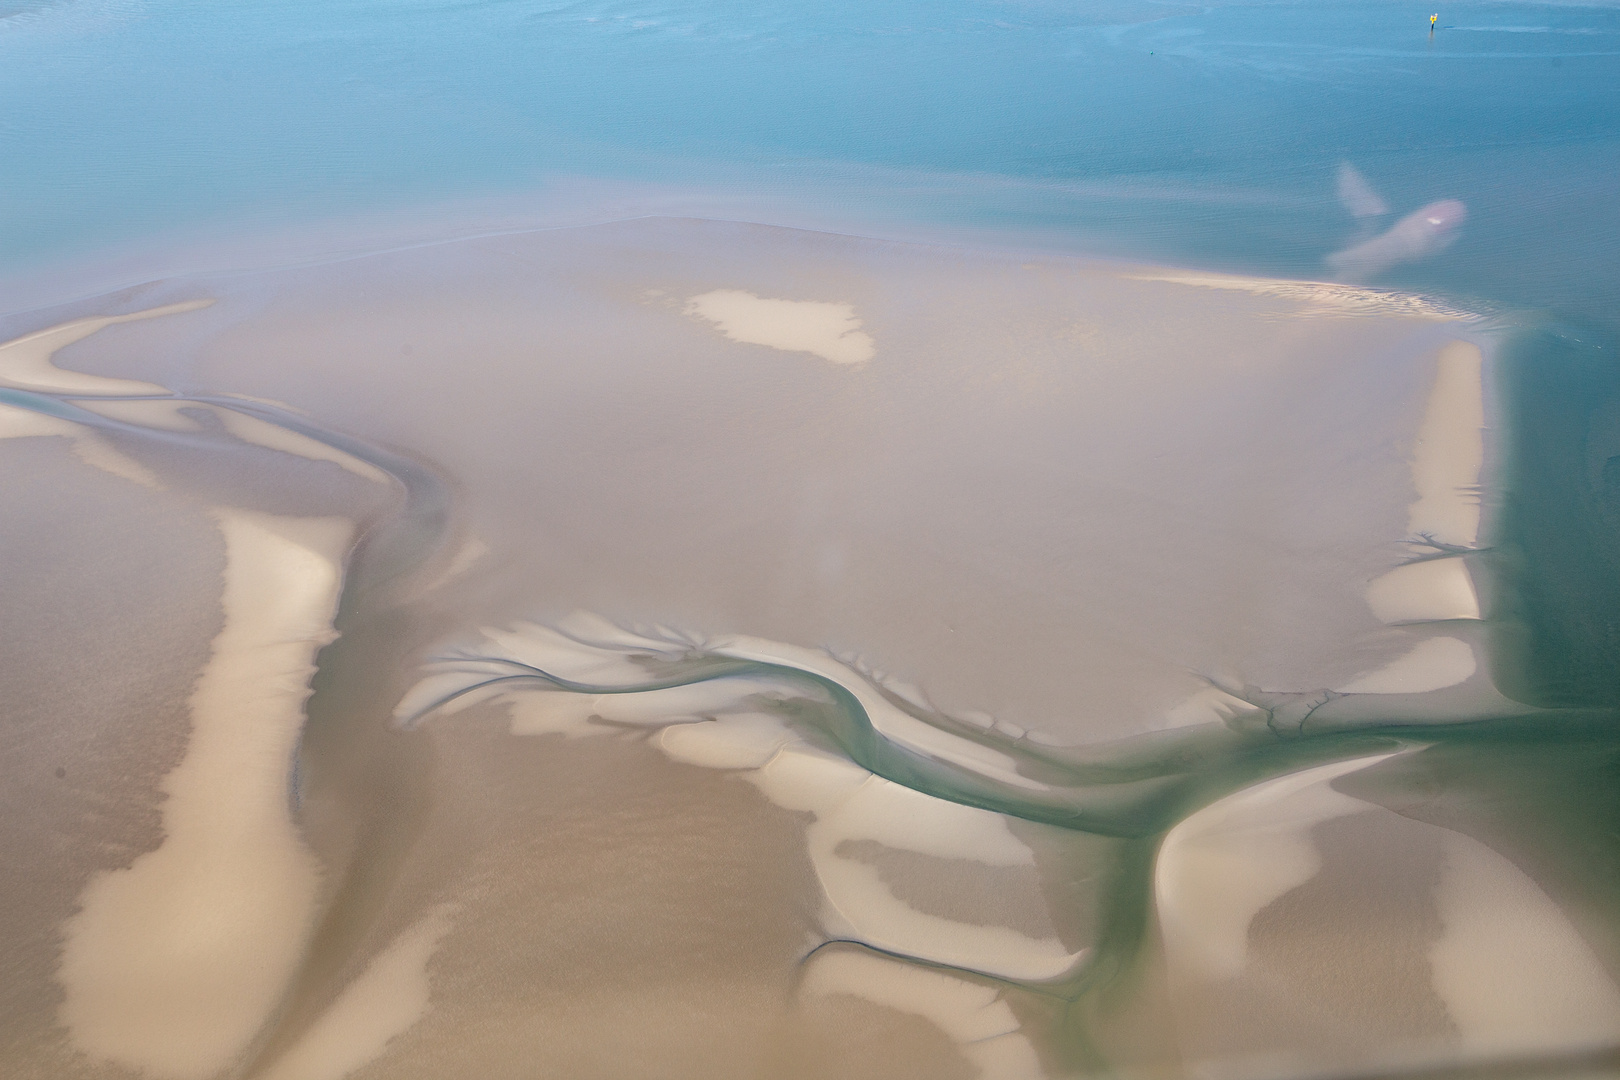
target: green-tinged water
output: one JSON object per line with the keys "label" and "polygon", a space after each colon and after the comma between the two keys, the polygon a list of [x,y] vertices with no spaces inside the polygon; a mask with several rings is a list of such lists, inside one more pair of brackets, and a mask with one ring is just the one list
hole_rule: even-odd
{"label": "green-tinged water", "polygon": [[1613,337],[1603,331],[1555,324],[1527,327],[1509,339],[1498,365],[1497,394],[1509,439],[1495,498],[1501,500],[1489,563],[1498,594],[1492,609],[1493,670],[1499,685],[1515,699],[1541,707],[1614,708],[1620,700],[1620,528],[1620,364]]}

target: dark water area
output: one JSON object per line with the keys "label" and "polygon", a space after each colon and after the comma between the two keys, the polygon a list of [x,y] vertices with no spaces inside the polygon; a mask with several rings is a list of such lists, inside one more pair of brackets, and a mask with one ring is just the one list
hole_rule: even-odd
{"label": "dark water area", "polygon": [[1491,555],[1493,575],[1503,589],[1495,617],[1498,683],[1519,700],[1542,707],[1613,708],[1620,704],[1620,541],[1620,386],[1620,371],[1613,339],[1597,331],[1550,324],[1520,332],[1505,349],[1499,377],[1505,416],[1513,439],[1500,486],[1502,509]]}

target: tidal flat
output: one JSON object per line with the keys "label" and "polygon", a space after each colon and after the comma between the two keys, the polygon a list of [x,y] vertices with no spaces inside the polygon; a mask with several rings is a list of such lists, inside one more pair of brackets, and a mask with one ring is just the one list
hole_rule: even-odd
{"label": "tidal flat", "polygon": [[0,529],[12,591],[0,651],[9,693],[2,780],[5,949],[0,1024],[8,1075],[48,1077],[742,1077],[1333,1076],[1512,1068],[1537,1076],[1611,1066],[1620,1029],[1613,718],[1606,663],[1547,643],[1560,627],[1601,620],[1607,579],[1590,571],[1612,495],[1615,379],[1559,330],[1411,292],[672,216],[487,235],[256,270],[179,275],[7,316],[0,326]]}

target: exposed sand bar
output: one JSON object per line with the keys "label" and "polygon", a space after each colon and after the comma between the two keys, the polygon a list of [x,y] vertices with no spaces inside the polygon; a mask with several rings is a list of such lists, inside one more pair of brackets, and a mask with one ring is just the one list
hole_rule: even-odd
{"label": "exposed sand bar", "polygon": [[[1017,800],[1047,798],[1059,781],[1027,767],[1035,746],[1149,745],[1163,728],[1230,735],[1337,688],[1321,715],[1369,716],[1443,691],[1437,718],[1466,719],[1502,708],[1482,670],[1458,601],[1438,613],[1418,575],[1468,573],[1456,552],[1406,566],[1419,523],[1437,544],[1473,545],[1484,426],[1479,326],[1421,298],[1330,286],[978,253],[728,223],[651,219],[576,230],[501,235],[272,272],[180,279],[10,320],[9,338],[98,318],[98,331],[40,353],[68,394],[183,393],[213,402],[82,400],[100,440],[175,490],[208,504],[225,532],[227,627],[196,690],[193,739],[164,784],[162,843],[92,883],[63,957],[64,1023],[80,1049],[178,1080],[216,1075],[252,1046],[251,1068],[271,1077],[502,1072],[516,1062],[570,1075],[760,1075],[788,1036],[832,1042],[794,1004],[852,995],[921,1027],[913,1044],[1007,1075],[1026,1071],[1046,1032],[981,982],[1057,980],[1098,954],[1113,840],[906,786],[791,720],[839,691],[870,720],[874,743]],[[309,731],[302,712],[313,656],[330,633],[350,528],[309,507],[385,477],[376,467],[289,428],[223,408],[221,394],[284,402],[322,427],[414,455],[455,487],[453,517],[400,530],[416,577],[346,601],[346,629]],[[1244,971],[1242,928],[1314,878],[1309,831],[1361,810],[1327,790],[1257,860],[1223,927],[1193,927],[1215,971]],[[391,727],[456,687],[422,662],[493,663],[457,648],[545,667],[586,688],[459,699],[419,726]],[[265,489],[274,515],[231,508],[233,473],[182,465],[203,434],[298,464],[309,486]],[[164,953],[188,896],[240,918],[219,935],[254,957],[201,948],[185,964]],[[633,690],[655,660],[767,665],[689,685]],[[287,772],[302,730],[311,784],[296,822],[288,810]],[[892,958],[835,959],[798,963],[828,939],[864,942]],[[28,412],[17,433],[56,436],[89,426]],[[163,1020],[131,1029],[112,1002],[148,998]],[[248,732],[218,722],[228,697],[259,718]],[[216,827],[258,837],[238,850],[217,839]],[[156,307],[169,317],[110,322]]]}
{"label": "exposed sand bar", "polygon": [[28,389],[52,391],[118,394],[163,394],[166,388],[154,384],[95,376],[58,368],[51,361],[57,351],[114,324],[198,310],[209,305],[209,300],[193,300],[128,314],[80,319],[22,336],[0,346],[0,378],[10,385]]}
{"label": "exposed sand bar", "polygon": [[[1158,728],[1213,675],[1282,690],[1340,685],[1408,651],[1417,639],[1381,625],[1363,599],[1367,582],[1400,563],[1414,495],[1408,457],[1426,412],[1436,349],[1468,330],[1455,313],[1407,298],[1337,286],[1209,287],[1211,281],[1061,258],[1031,261],[728,223],[653,220],[590,228],[490,237],[275,273],[165,283],[144,295],[216,299],[180,332],[172,319],[116,326],[74,348],[83,365],[288,402],[347,432],[423,454],[462,485],[468,530],[496,554],[442,595],[472,622],[557,617],[571,610],[848,651],[923,688],[939,705],[1070,743]],[[865,337],[872,356],[853,365],[803,350],[729,338],[690,305],[719,293],[831,306],[830,342]]]}
{"label": "exposed sand bar", "polygon": [[331,621],[338,601],[342,558],[354,526],[340,519],[285,519],[222,512],[218,521],[226,543],[225,624],[191,700],[192,730],[184,759],[164,780],[163,844],[129,866],[95,879],[81,898],[82,909],[67,924],[60,979],[66,994],[60,1015],[76,1047],[91,1056],[176,1080],[202,1080],[230,1066],[262,1030],[294,976],[315,914],[319,868],[294,826],[288,804],[288,768],[304,722],[303,706],[316,650],[332,640]]}

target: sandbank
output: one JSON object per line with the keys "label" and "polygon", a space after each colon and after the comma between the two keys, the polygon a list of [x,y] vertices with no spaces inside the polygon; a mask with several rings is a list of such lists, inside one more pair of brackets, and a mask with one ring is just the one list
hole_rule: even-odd
{"label": "sandbank", "polygon": [[[223,523],[223,619],[180,751],[142,765],[163,780],[141,798],[163,828],[122,865],[85,879],[60,970],[66,1029],[83,1052],[180,1080],[240,1067],[271,1077],[371,1064],[405,1076],[453,1051],[471,1072],[522,1059],[580,1071],[606,1046],[679,1075],[742,1075],[785,1026],[827,1040],[793,1003],[851,995],[933,1025],[952,1051],[992,1072],[1026,1070],[1039,1040],[974,978],[926,973],[896,957],[1032,984],[1068,977],[1097,944],[1051,901],[1041,919],[996,903],[928,899],[929,882],[972,879],[1056,897],[1090,880],[1020,831],[1030,822],[889,780],[784,724],[807,675],[849,697],[894,752],[1033,799],[1050,790],[1005,748],[1102,747],[1170,732],[1240,729],[1333,688],[1323,722],[1356,723],[1443,691],[1433,718],[1464,720],[1504,709],[1480,662],[1470,558],[1490,430],[1480,387],[1491,339],[1459,311],[1399,294],[866,239],[730,222],[649,218],[575,229],[505,233],[265,271],[183,277],[5,319],[14,364],[2,454],[59,437],[77,450],[75,484],[116,483]],[[232,999],[147,983],[208,968],[128,959],[156,893],[179,886],[224,908],[243,882],[265,901],[222,932],[259,949]],[[522,660],[538,640],[550,669],[578,692],[465,697],[422,721],[478,648]],[[779,674],[620,693],[659,659],[773,664]],[[406,576],[338,594],[351,534],[395,552]],[[121,1029],[99,994],[167,1001],[171,990],[191,1003],[142,1033]],[[272,838],[254,848],[281,861],[205,864],[215,826],[235,821]],[[265,713],[250,739],[215,721],[222,678]],[[450,495],[413,516],[399,510],[418,494],[386,458],[436,476]],[[304,573],[245,572],[279,537],[310,555]],[[246,625],[277,650],[277,667],[230,660]],[[790,994],[799,962],[830,939],[891,953],[828,953]],[[256,762],[253,784],[222,781],[219,741]],[[303,712],[311,663],[335,631],[322,691]],[[1294,852],[1266,868],[1287,890],[1311,860]],[[671,992],[703,1014],[690,1024],[669,1010]],[[1219,952],[1233,935],[1195,934]]]}
{"label": "sandbank", "polygon": [[[418,453],[461,484],[467,530],[498,554],[441,596],[474,624],[559,616],[571,610],[846,651],[923,688],[943,709],[983,714],[1055,742],[1088,742],[1157,728],[1211,676],[1283,691],[1341,685],[1411,647],[1367,609],[1367,583],[1399,565],[1413,519],[1410,459],[1435,379],[1435,351],[1471,332],[1454,312],[1344,290],[1209,288],[1210,279],[1073,259],[1024,259],[732,223],[659,220],[487,237],[281,271],[163,282],[142,293],[142,307],[179,296],[216,302],[190,316],[114,326],[68,350],[80,365],[286,402],[345,432]],[[815,305],[835,316],[827,341],[860,339],[846,362],[733,337],[690,305],[731,294]]]}

